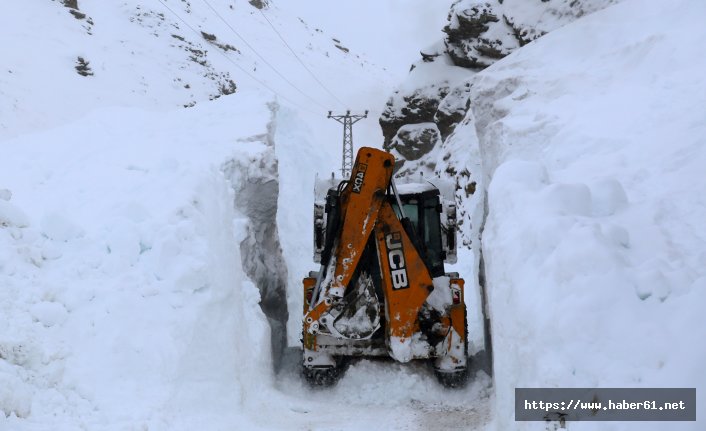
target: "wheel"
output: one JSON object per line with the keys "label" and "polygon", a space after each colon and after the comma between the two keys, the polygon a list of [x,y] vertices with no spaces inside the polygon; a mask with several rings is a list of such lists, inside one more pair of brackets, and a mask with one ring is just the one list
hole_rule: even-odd
{"label": "wheel", "polygon": [[302,366],[302,375],[310,386],[314,388],[325,388],[334,386],[343,374],[345,370],[341,366],[329,367],[312,367]]}
{"label": "wheel", "polygon": [[331,387],[336,383],[339,377],[339,373],[337,367],[332,367],[312,368],[303,366],[302,370],[302,374],[309,385],[313,387]]}
{"label": "wheel", "polygon": [[439,370],[434,370],[436,376],[438,380],[444,387],[449,388],[462,388],[466,386],[469,377],[468,368],[464,366],[464,368],[456,371],[450,372],[446,372]]}

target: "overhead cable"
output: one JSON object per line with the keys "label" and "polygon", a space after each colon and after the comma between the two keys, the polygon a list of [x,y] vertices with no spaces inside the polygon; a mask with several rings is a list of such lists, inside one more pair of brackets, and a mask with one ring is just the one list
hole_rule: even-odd
{"label": "overhead cable", "polygon": [[297,60],[303,67],[312,77],[333,99],[340,104],[342,108],[346,109],[346,106],[332,91],[327,88],[300,58],[283,37],[277,30],[261,9],[259,11],[262,16],[266,20],[270,27],[289,50]]}
{"label": "overhead cable", "polygon": [[[266,89],[299,109],[310,113],[314,115],[322,115],[300,105],[289,98],[281,94],[262,81],[258,79],[220,50],[216,50],[222,55],[231,63],[249,77]],[[194,32],[198,37],[202,34],[193,27],[180,16],[171,8],[165,4],[163,0],[157,0],[178,19],[186,26]]]}
{"label": "overhead cable", "polygon": [[314,99],[309,95],[300,89],[293,83],[273,65],[268,61],[232,26],[221,15],[207,0],[202,0],[213,12],[237,37],[241,39],[244,44],[248,47],[268,66],[287,83],[303,96],[326,111],[326,107]]}

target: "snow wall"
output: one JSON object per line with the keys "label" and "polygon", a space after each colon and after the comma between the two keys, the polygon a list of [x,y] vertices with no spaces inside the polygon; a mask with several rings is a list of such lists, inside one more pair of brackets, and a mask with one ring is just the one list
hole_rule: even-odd
{"label": "snow wall", "polygon": [[[706,177],[702,174],[706,161],[706,124],[702,116],[706,93],[702,73],[706,68],[704,44],[706,7],[701,1],[651,2],[628,0],[556,30],[481,72],[471,80],[471,111],[458,129],[480,152],[487,198],[482,236],[494,346],[495,427],[499,430],[545,429],[545,424],[513,422],[515,387],[696,387],[699,394],[706,390],[703,307],[706,303]],[[570,430],[665,430],[661,422],[622,423],[571,423]],[[669,423],[669,430],[702,430],[706,407],[703,397],[697,396],[697,422]]]}
{"label": "snow wall", "polygon": [[[285,334],[263,316],[270,311],[255,284],[264,280],[254,268],[262,264],[262,251],[245,246],[264,233],[262,214],[276,214],[276,193],[264,204],[247,192],[271,180],[274,150],[270,140],[274,105],[255,93],[168,114],[116,108],[99,110],[63,127],[4,142],[0,174],[3,198],[0,202],[0,301],[3,317],[0,328],[0,429],[75,429],[221,429],[222,424],[246,424],[260,388],[274,385],[270,325],[282,340]],[[271,296],[269,289],[286,276],[282,265],[263,286],[263,298]],[[276,235],[263,241],[261,245],[278,249]],[[234,111],[241,120],[236,131],[229,126]],[[235,165],[242,167],[235,176],[228,168]],[[238,105],[246,97],[251,103]]]}

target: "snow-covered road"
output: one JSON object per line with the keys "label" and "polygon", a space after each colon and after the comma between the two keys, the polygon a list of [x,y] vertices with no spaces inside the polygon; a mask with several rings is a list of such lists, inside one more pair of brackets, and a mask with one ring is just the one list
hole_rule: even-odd
{"label": "snow-covered road", "polygon": [[423,364],[400,365],[390,361],[370,361],[364,360],[351,366],[345,375],[334,388],[325,390],[312,390],[295,374],[281,376],[275,387],[289,399],[289,410],[297,414],[289,414],[292,423],[297,424],[296,429],[329,430],[354,430],[369,429],[414,430],[444,429],[455,430],[484,430],[490,423],[492,390],[488,376],[482,372],[464,389],[450,391],[440,386],[427,366]]}

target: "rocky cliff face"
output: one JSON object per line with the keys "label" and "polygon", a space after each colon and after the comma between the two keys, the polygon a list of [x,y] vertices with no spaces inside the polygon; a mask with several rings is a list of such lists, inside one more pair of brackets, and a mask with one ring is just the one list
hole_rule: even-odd
{"label": "rocky cliff face", "polygon": [[[412,66],[407,79],[393,92],[379,121],[384,134],[384,148],[391,151],[398,158],[397,171],[398,176],[417,175],[451,177],[456,181],[458,199],[471,199],[480,181],[477,177],[474,145],[475,135],[466,130],[459,134],[454,132],[460,123],[468,124],[472,130],[474,119],[469,109],[473,103],[469,96],[471,90],[470,77],[525,45],[551,31],[588,14],[618,2],[620,0],[457,0],[451,7],[448,17],[448,23],[443,30],[446,35],[442,41],[420,52],[422,58]],[[468,229],[462,229],[465,244],[469,244],[473,234]],[[466,214],[463,221],[470,226],[470,214]]]}
{"label": "rocky cliff face", "polygon": [[478,70],[485,68],[519,48],[541,36],[576,19],[617,2],[619,0],[497,0],[493,1],[459,0],[452,5],[448,19],[449,23],[443,30],[446,34],[444,42],[448,53],[456,65]]}

